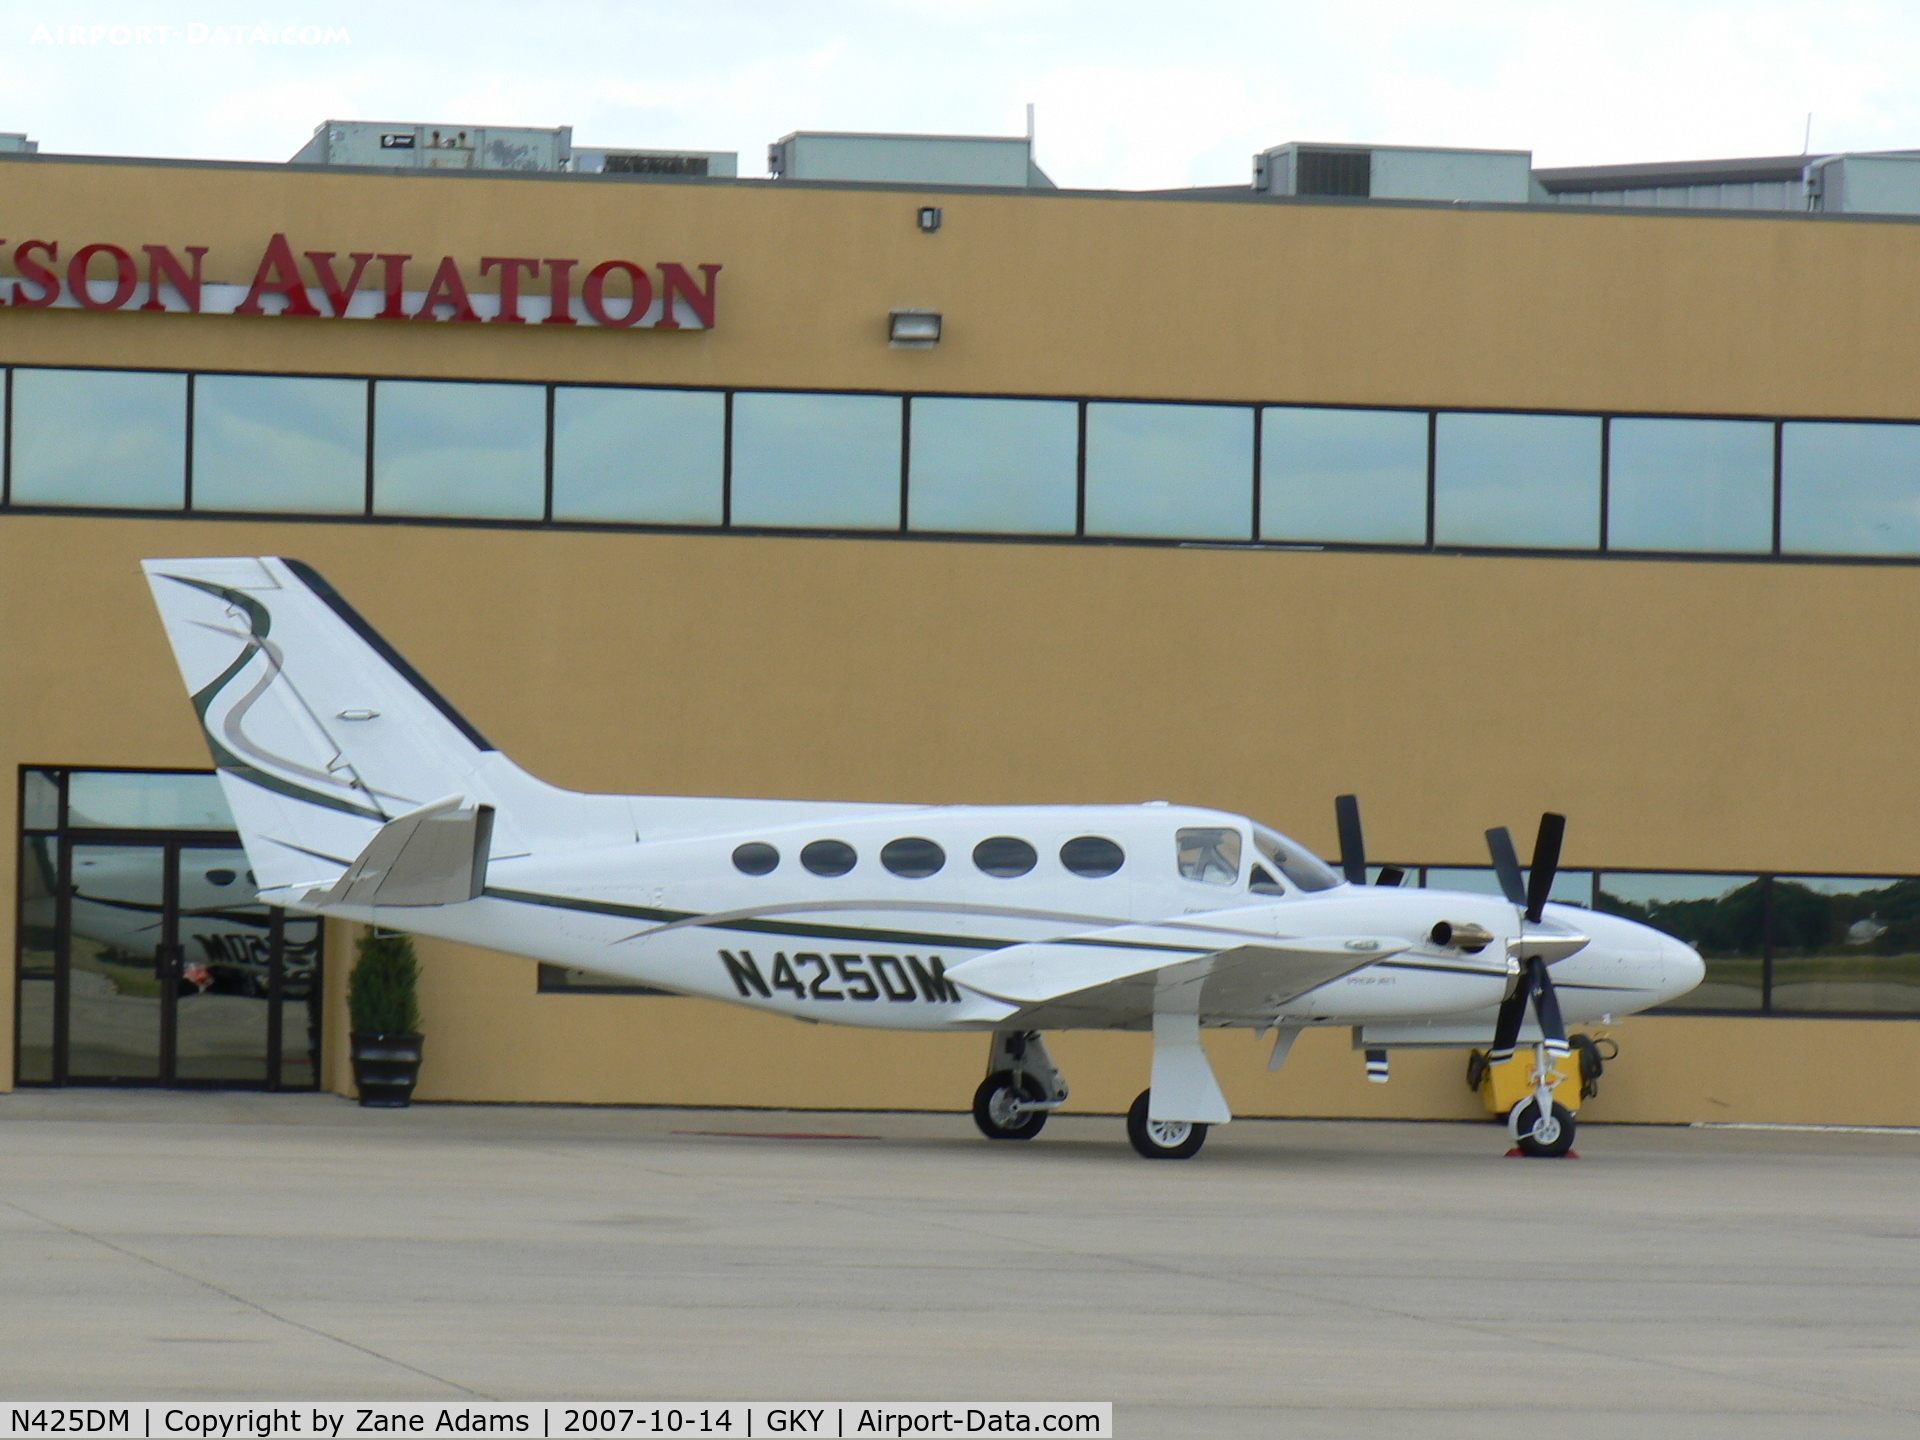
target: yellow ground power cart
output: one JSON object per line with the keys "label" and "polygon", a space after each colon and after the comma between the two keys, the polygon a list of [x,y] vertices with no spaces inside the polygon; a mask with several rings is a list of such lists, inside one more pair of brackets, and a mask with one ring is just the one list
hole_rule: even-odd
{"label": "yellow ground power cart", "polygon": [[[1479,1093],[1489,1113],[1504,1119],[1534,1097],[1533,1075],[1538,1062],[1536,1046],[1522,1043],[1505,1063],[1490,1064],[1485,1050],[1471,1050],[1467,1070],[1467,1084]],[[1553,1086],[1554,1104],[1576,1115],[1582,1101],[1595,1095],[1605,1062],[1617,1058],[1618,1045],[1604,1032],[1594,1034],[1576,1033],[1568,1035],[1570,1054],[1556,1067],[1560,1077]]]}

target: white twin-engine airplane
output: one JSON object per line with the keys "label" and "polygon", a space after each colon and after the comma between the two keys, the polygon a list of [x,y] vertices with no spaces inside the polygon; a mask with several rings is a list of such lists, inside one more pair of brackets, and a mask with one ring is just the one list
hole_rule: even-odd
{"label": "white twin-engine airplane", "polygon": [[1573,1139],[1573,1117],[1552,1102],[1553,1066],[1568,1055],[1564,1023],[1629,1013],[1681,996],[1703,978],[1700,957],[1669,936],[1620,918],[1548,902],[1564,822],[1544,816],[1528,886],[1504,830],[1488,832],[1505,897],[1367,884],[1356,804],[1340,798],[1344,879],[1289,838],[1237,814],[1171,805],[953,807],[578,794],[543,784],[496,751],[315,572],[294,560],[240,557],[143,562],[265,903],[459,941],[807,1020],[894,1029],[990,1032],[988,1073],[975,1098],[974,1118],[991,1139],[1032,1139],[1068,1093],[1039,1036],[1058,1029],[1151,1030],[1151,1079],[1127,1118],[1131,1143],[1147,1158],[1188,1158],[1230,1113],[1199,1040],[1208,1026],[1276,1030],[1271,1070],[1306,1026],[1353,1026],[1365,1046],[1490,1043],[1498,1060],[1526,1035],[1538,1052],[1535,1093],[1509,1119],[1527,1153],[1562,1154]]}

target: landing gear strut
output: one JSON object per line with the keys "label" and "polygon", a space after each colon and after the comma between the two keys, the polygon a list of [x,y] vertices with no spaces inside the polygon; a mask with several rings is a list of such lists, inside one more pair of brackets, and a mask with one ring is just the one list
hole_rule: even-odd
{"label": "landing gear strut", "polygon": [[972,1109],[977,1126],[985,1137],[995,1140],[1030,1140],[1039,1134],[1052,1110],[1063,1104],[1069,1091],[1054,1067],[1038,1032],[995,1032],[988,1062],[988,1075],[976,1092]]}

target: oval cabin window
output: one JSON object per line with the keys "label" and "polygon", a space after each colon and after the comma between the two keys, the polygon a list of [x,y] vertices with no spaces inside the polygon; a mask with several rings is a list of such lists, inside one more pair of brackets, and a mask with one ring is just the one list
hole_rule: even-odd
{"label": "oval cabin window", "polygon": [[801,852],[801,863],[811,873],[825,877],[836,877],[844,875],[853,869],[857,861],[855,849],[845,842],[829,838],[808,843]]}
{"label": "oval cabin window", "polygon": [[925,878],[936,874],[943,868],[946,856],[942,847],[932,840],[921,837],[903,837],[887,843],[881,851],[881,862],[888,871],[904,878]]}
{"label": "oval cabin window", "polygon": [[1125,858],[1123,850],[1116,842],[1104,837],[1088,835],[1071,839],[1062,846],[1060,856],[1062,865],[1073,874],[1088,878],[1104,878],[1117,872],[1124,865]]}
{"label": "oval cabin window", "polygon": [[749,842],[739,846],[733,851],[732,860],[737,869],[746,875],[759,876],[772,872],[779,864],[779,852],[772,845],[759,842]]}
{"label": "oval cabin window", "polygon": [[988,875],[1000,878],[1015,878],[1029,873],[1037,864],[1037,853],[1031,843],[1016,837],[1001,836],[985,839],[974,847],[973,860],[977,868]]}

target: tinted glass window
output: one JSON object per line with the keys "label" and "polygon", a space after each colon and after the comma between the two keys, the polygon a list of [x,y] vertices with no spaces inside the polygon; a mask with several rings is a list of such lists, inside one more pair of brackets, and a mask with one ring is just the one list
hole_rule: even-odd
{"label": "tinted glass window", "polygon": [[1761,1009],[1765,942],[1765,882],[1754,877],[1690,874],[1624,874],[1610,871],[1600,876],[1598,908],[1654,927],[1692,946],[1706,962],[1706,977],[1696,989],[1668,1003],[1670,1008],[1717,1010]]}
{"label": "tinted glass window", "polygon": [[857,857],[853,847],[839,840],[826,839],[811,842],[802,849],[801,856],[802,865],[809,871],[819,876],[836,877],[847,873],[856,865]]}
{"label": "tinted glass window", "polygon": [[945,852],[935,841],[919,837],[905,837],[888,842],[881,850],[881,863],[891,872],[906,878],[925,878],[938,872],[945,863]]}
{"label": "tinted glass window", "polygon": [[901,400],[893,397],[743,392],[735,395],[732,462],[732,520],[736,525],[836,529],[897,529],[900,515]]}
{"label": "tinted glass window", "polygon": [[73,827],[234,830],[235,826],[216,775],[207,774],[125,773],[106,771],[72,771],[68,783],[68,825]]}
{"label": "tinted glass window", "polygon": [[773,845],[757,842],[749,842],[736,847],[732,855],[732,861],[736,868],[747,875],[758,876],[770,873],[779,865],[779,852]]}
{"label": "tinted glass window", "polygon": [[1618,419],[1610,424],[1609,453],[1608,545],[1616,549],[1740,552],[1768,552],[1772,544],[1773,426],[1768,422],[1704,420]]}
{"label": "tinted glass window", "polygon": [[986,874],[1002,878],[1015,878],[1029,873],[1037,863],[1037,853],[1030,843],[1016,837],[1001,836],[984,839],[973,848],[973,859],[976,867]]}
{"label": "tinted glass window", "polygon": [[722,518],[725,400],[719,392],[561,386],[554,391],[553,512],[556,519],[645,522],[667,524],[718,525]]}
{"label": "tinted glass window", "polygon": [[1073,402],[1004,399],[918,398],[911,402],[909,516],[911,529],[1032,534],[1073,534],[1076,514],[1078,418]]}
{"label": "tinted glass window", "polygon": [[1421,544],[1426,540],[1428,416],[1422,412],[1408,412],[1278,407],[1263,410],[1261,464],[1261,537],[1267,539],[1343,542]]}
{"label": "tinted glass window", "polygon": [[1920,426],[1829,423],[1789,423],[1782,427],[1781,543],[1784,551],[1831,554],[1920,554]]}
{"label": "tinted glass window", "polygon": [[1237,881],[1240,869],[1241,835],[1237,829],[1220,827],[1181,828],[1176,835],[1176,856],[1179,872],[1183,879],[1216,885],[1231,885]]}
{"label": "tinted glass window", "polygon": [[1440,544],[1580,549],[1598,548],[1599,537],[1600,419],[1590,417],[1481,414],[1441,414],[1437,420],[1435,447],[1435,540]]}
{"label": "tinted glass window", "polygon": [[365,510],[367,381],[269,376],[202,375],[195,378],[193,503],[196,509],[360,514]]}
{"label": "tinted glass window", "polygon": [[22,819],[23,827],[29,829],[53,829],[59,826],[59,794],[57,777],[53,772],[28,771],[23,774]]}
{"label": "tinted glass window", "polygon": [[1065,842],[1060,851],[1061,864],[1070,872],[1088,878],[1102,878],[1116,873],[1124,863],[1124,852],[1117,843],[1104,837],[1082,836]]}
{"label": "tinted glass window", "polygon": [[1253,829],[1254,849],[1299,890],[1314,892],[1333,888],[1342,883],[1341,877],[1296,843],[1265,827],[1256,825]]}
{"label": "tinted glass window", "polygon": [[1252,409],[1233,406],[1093,403],[1086,408],[1086,532],[1092,535],[1249,539],[1252,526]]}
{"label": "tinted glass window", "polygon": [[1285,893],[1284,887],[1262,866],[1256,863],[1252,868],[1249,878],[1249,888],[1252,893],[1278,895]]}
{"label": "tinted glass window", "polygon": [[54,837],[23,837],[18,871],[17,998],[18,1045],[15,1053],[16,1079],[21,1082],[51,1083],[54,1077],[54,1032],[57,948],[58,855]]}
{"label": "tinted glass window", "polygon": [[1920,1011],[1920,880],[1840,879],[1829,877],[1777,877],[1773,883],[1774,954],[1770,1002],[1773,1011],[1912,1014]]}
{"label": "tinted glass window", "polygon": [[530,385],[382,380],[375,384],[374,500],[377,513],[537,519],[545,513],[545,387]]}
{"label": "tinted glass window", "polygon": [[16,368],[13,373],[12,432],[12,501],[17,504],[179,509],[185,504],[186,378],[180,374]]}

